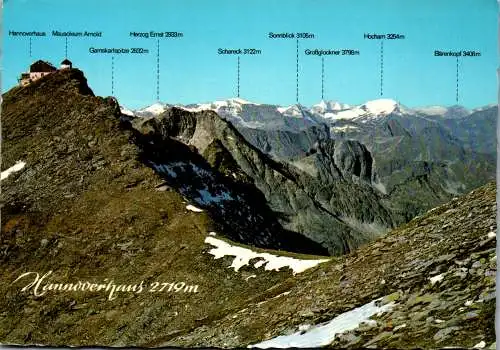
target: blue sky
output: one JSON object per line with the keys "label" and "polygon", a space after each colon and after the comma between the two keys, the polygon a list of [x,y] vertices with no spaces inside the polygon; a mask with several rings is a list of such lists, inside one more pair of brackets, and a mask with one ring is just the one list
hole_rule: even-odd
{"label": "blue sky", "polygon": [[[456,65],[454,57],[433,57],[434,50],[473,50],[481,52],[481,57],[461,57],[459,64],[459,104],[472,108],[496,102],[497,90],[497,2],[493,0],[278,0],[143,0],[139,1],[121,0],[8,0],[4,5],[3,38],[3,91],[8,90],[17,83],[17,77],[35,59],[44,59],[58,65],[65,55],[65,39],[51,36],[52,30],[69,31],[103,31],[103,38],[69,38],[68,57],[76,66],[84,71],[91,87],[97,95],[106,96],[111,95],[111,55],[89,54],[89,47],[106,48],[144,47],[151,51],[146,55],[115,55],[114,94],[124,106],[136,108],[152,104],[156,99],[156,39],[130,38],[129,31],[178,31],[185,35],[181,38],[160,40],[160,101],[172,103],[198,103],[236,96],[236,56],[217,55],[217,48],[254,48],[262,50],[261,56],[241,56],[240,96],[250,101],[286,105],[295,103],[296,57],[296,40],[268,39],[268,32],[311,32],[316,38],[299,41],[299,102],[310,106],[321,99],[321,57],[304,55],[304,49],[353,49],[361,51],[359,56],[345,57],[325,56],[325,99],[357,104],[380,97],[380,41],[362,39],[365,33],[399,33],[405,35],[405,40],[384,40],[384,98],[393,98],[410,107],[429,105],[455,105]],[[8,31],[47,31],[48,37],[33,38],[31,58],[28,38],[8,36]]]}

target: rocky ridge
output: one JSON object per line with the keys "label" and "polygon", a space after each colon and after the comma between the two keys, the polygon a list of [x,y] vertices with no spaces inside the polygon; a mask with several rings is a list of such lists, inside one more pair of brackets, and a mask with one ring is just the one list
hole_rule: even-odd
{"label": "rocky ridge", "polygon": [[[278,282],[292,275],[291,270],[267,271],[262,267],[257,272],[243,269],[237,274],[227,268],[228,258],[215,259],[208,253],[212,247],[205,242],[209,232],[216,231],[219,239],[225,235],[218,223],[205,211],[193,211],[193,204],[167,184],[156,171],[141,161],[141,147],[135,143],[137,135],[123,116],[115,99],[94,96],[81,70],[72,69],[57,72],[42,78],[25,87],[16,87],[3,95],[2,114],[2,173],[22,160],[26,165],[2,180],[0,254],[1,269],[0,276],[0,343],[5,344],[35,344],[87,346],[138,346],[159,340],[165,341],[244,306],[247,299],[261,295]],[[120,285],[145,285],[142,293],[118,292],[115,299],[109,300],[109,292],[63,292],[49,291],[45,296],[35,296],[32,290],[21,292],[28,280],[14,282],[21,274],[32,271],[42,275],[51,271],[50,281],[54,283],[76,283],[82,281]],[[183,283],[191,289],[198,285],[197,292],[150,292],[151,284],[156,283]],[[317,257],[289,254],[299,258],[308,259]]]}
{"label": "rocky ridge", "polygon": [[[339,254],[350,251],[397,224],[403,222],[403,215],[397,211],[392,211],[383,196],[363,181],[364,178],[371,178],[371,166],[369,152],[356,142],[338,142],[329,146],[334,152],[324,176],[330,176],[331,181],[327,183],[302,167],[277,161],[267,156],[245,140],[235,127],[211,111],[191,112],[171,107],[157,117],[132,119],[132,125],[145,136],[144,148],[156,142],[157,138],[170,140],[192,148],[206,160],[215,157],[210,153],[215,150],[226,157],[227,163],[232,165],[229,172],[231,181],[243,183],[254,188],[251,193],[261,193],[284,229],[300,233],[329,250],[330,254]],[[157,160],[148,160],[156,165],[160,163],[169,168],[162,172],[171,184],[178,178],[187,179],[185,175],[181,176],[170,169],[171,165],[177,161],[164,151],[168,147],[161,147]],[[226,215],[226,205],[220,205],[225,202],[230,203],[236,195],[221,195],[221,192],[214,189],[210,194],[210,198],[220,198],[220,201],[212,200],[207,204],[221,215]],[[214,169],[218,171],[228,174],[228,169]],[[209,189],[206,185],[199,183],[198,187]],[[156,154],[150,150],[144,153],[150,155]],[[248,215],[243,214],[243,219],[247,220]],[[194,198],[198,198],[199,194],[193,193]],[[185,194],[193,191],[184,189]],[[358,156],[357,151],[364,153]]]}

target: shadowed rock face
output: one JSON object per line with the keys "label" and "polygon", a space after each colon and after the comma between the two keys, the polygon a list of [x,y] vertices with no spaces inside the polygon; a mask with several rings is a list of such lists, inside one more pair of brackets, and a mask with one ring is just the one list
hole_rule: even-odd
{"label": "shadowed rock face", "polygon": [[328,177],[329,172],[324,168],[336,169],[330,173],[338,173],[335,175],[348,179],[363,181],[370,184],[372,180],[373,170],[373,160],[371,154],[364,145],[356,141],[348,140],[328,140],[320,143],[319,142],[318,151],[315,155],[317,167],[322,169],[321,173],[324,177]]}
{"label": "shadowed rock face", "polygon": [[161,175],[168,185],[175,189],[197,206],[206,210],[219,226],[219,231],[235,241],[263,248],[281,249],[291,251],[306,253],[327,254],[327,250],[317,243],[296,232],[284,229],[278,221],[279,216],[271,211],[262,193],[255,187],[251,178],[241,170],[233,157],[218,138],[212,139],[206,135],[199,139],[204,148],[203,153],[198,153],[197,148],[181,141],[192,140],[204,131],[200,131],[199,120],[190,115],[185,119],[176,120],[179,115],[171,119],[166,114],[164,122],[158,123],[154,119],[139,127],[145,134],[135,131],[135,142],[141,149],[140,159]]}

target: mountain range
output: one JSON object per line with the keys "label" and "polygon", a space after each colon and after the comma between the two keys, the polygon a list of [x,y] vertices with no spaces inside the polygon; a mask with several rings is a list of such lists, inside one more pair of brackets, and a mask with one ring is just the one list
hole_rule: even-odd
{"label": "mountain range", "polygon": [[[494,346],[494,326],[496,255],[495,188],[493,177],[496,139],[487,139],[494,131],[496,106],[460,114],[465,110],[455,107],[440,115],[409,114],[399,105],[389,112],[385,102],[353,107],[325,103],[324,109],[285,108],[241,103],[242,111],[251,108],[254,118],[239,114],[243,121],[259,121],[267,127],[254,128],[233,122],[221,112],[195,106],[154,106],[145,111],[127,111],[116,98],[95,96],[81,70],[69,69],[55,72],[23,87],[15,87],[2,96],[2,172],[0,258],[2,265],[0,284],[0,342],[4,344],[35,344],[87,346],[215,346],[219,347],[320,346],[415,348]],[[80,281],[121,285],[144,285],[144,292],[117,291],[115,300],[104,292],[47,290],[45,296],[36,296],[19,277],[29,271],[42,274],[52,271],[50,282],[58,285]],[[183,283],[184,290],[150,291],[155,284]],[[326,114],[355,113],[356,117],[327,119]],[[276,121],[272,129],[265,121]]]}
{"label": "mountain range", "polygon": [[386,117],[391,114],[404,115],[433,119],[440,118],[444,120],[462,118],[469,116],[474,113],[496,107],[496,105],[490,105],[470,110],[458,105],[449,107],[437,106],[431,106],[416,108],[408,108],[391,99],[381,99],[369,101],[360,105],[350,105],[334,101],[322,101],[310,107],[299,104],[284,106],[251,102],[240,98],[231,98],[207,103],[192,104],[184,105],[163,103],[159,102],[141,109],[132,110],[122,106],[122,113],[141,117],[158,115],[169,108],[176,107],[195,112],[206,110],[211,110],[238,127],[246,127],[255,129],[272,130],[297,131],[316,125],[329,122],[334,129],[340,131],[344,129],[340,126],[335,127],[335,122],[342,120],[364,123]]}

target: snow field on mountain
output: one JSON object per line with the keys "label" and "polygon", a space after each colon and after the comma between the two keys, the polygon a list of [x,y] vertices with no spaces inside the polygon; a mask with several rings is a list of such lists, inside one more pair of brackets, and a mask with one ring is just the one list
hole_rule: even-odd
{"label": "snow field on mountain", "polygon": [[148,112],[156,115],[161,113],[166,110],[167,107],[164,105],[160,103],[156,103],[144,109],[145,112]]}
{"label": "snow field on mountain", "polygon": [[134,112],[131,110],[125,107],[120,107],[121,113],[129,116],[134,116]]}
{"label": "snow field on mountain", "polygon": [[206,237],[205,242],[215,247],[210,250],[209,254],[214,255],[216,260],[225,256],[234,256],[231,266],[236,272],[243,266],[249,265],[250,260],[257,258],[261,259],[252,265],[257,268],[264,266],[265,270],[274,270],[278,271],[283,267],[288,267],[293,270],[293,275],[304,271],[317,265],[320,263],[328,261],[330,259],[312,260],[300,259],[283,256],[279,256],[267,253],[259,253],[243,247],[232,245],[224,241],[208,236],[210,237]]}
{"label": "snow field on mountain", "polygon": [[397,102],[391,99],[379,99],[377,100],[369,101],[365,103],[362,107],[364,106],[369,113],[378,115],[384,113],[382,114],[387,114],[393,112],[397,105],[398,105]]}

